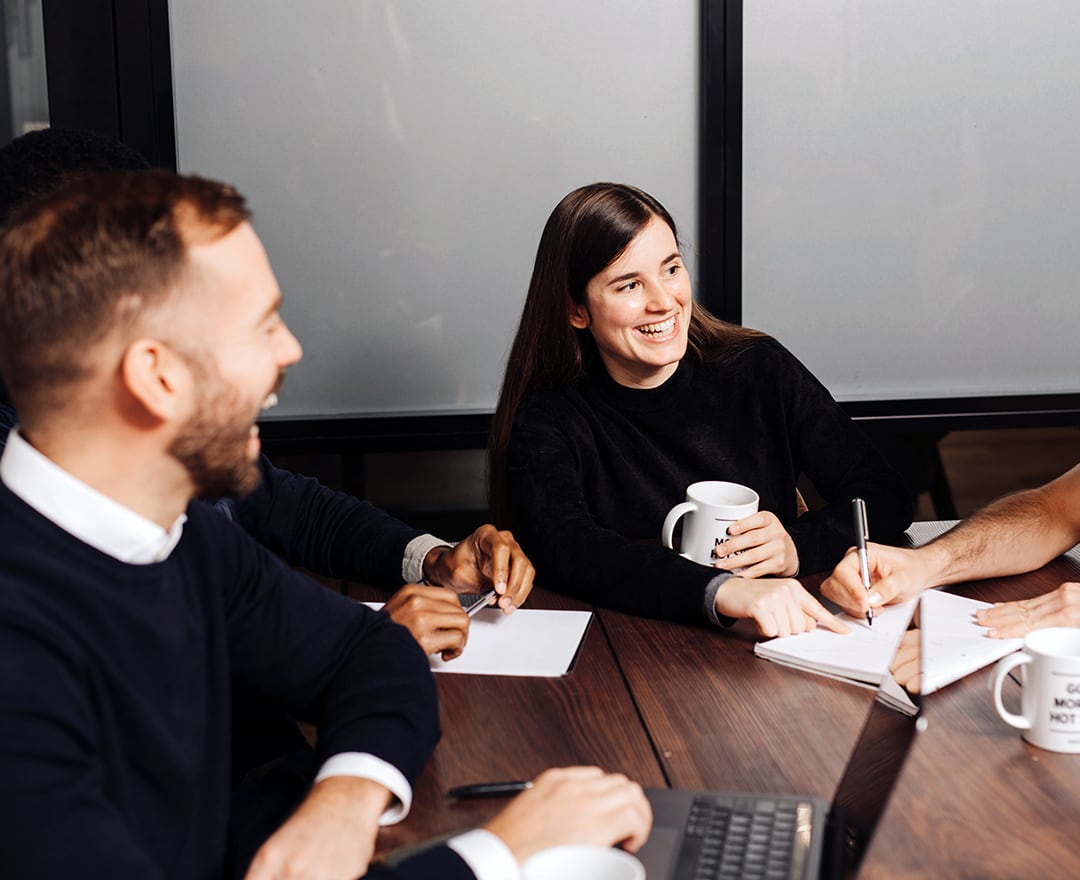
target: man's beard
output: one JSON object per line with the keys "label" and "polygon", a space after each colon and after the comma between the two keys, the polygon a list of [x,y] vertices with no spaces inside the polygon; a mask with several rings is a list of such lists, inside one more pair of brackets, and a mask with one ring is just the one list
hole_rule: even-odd
{"label": "man's beard", "polygon": [[242,414],[249,410],[236,390],[228,386],[217,375],[211,381],[210,371],[200,364],[196,371],[206,391],[198,411],[191,417],[169,447],[169,453],[184,466],[193,482],[196,496],[209,499],[246,496],[257,488],[261,480],[261,472],[256,461],[251,461],[247,454],[252,421]]}

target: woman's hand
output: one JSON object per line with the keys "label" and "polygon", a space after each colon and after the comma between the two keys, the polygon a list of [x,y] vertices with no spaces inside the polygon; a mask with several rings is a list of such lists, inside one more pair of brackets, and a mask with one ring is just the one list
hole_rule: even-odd
{"label": "woman's hand", "polygon": [[769,575],[792,578],[799,570],[799,559],[794,543],[774,513],[767,511],[759,511],[732,524],[728,529],[729,539],[714,549],[715,567],[730,571],[738,570],[740,578],[751,579]]}
{"label": "woman's hand", "polygon": [[718,613],[728,617],[753,619],[763,637],[786,636],[810,630],[819,625],[838,633],[847,633],[850,629],[804,589],[798,581],[791,579],[746,580],[742,576],[731,578],[721,585],[716,595],[715,606]]}

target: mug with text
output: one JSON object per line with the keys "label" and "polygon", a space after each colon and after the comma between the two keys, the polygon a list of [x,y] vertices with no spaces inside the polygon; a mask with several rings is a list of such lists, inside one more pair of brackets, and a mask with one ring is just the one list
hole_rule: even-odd
{"label": "mug with text", "polygon": [[[1025,637],[1022,650],[999,661],[995,669],[992,687],[996,710],[1006,722],[1022,731],[1022,737],[1032,745],[1055,752],[1080,753],[1080,628],[1057,627],[1032,631]],[[1002,705],[1001,686],[1011,670],[1018,666],[1024,666],[1020,715],[1011,713]]]}
{"label": "mug with text", "polygon": [[692,484],[686,490],[686,501],[674,506],[666,516],[662,529],[662,541],[666,547],[673,548],[673,533],[678,520],[685,516],[682,533],[681,555],[702,565],[713,566],[718,556],[724,555],[716,549],[728,539],[728,527],[736,521],[757,512],[760,498],[755,491],[741,484],[719,481],[705,481]]}

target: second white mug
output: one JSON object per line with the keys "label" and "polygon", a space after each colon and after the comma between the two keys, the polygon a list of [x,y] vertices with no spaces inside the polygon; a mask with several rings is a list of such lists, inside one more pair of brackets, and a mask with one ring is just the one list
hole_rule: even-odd
{"label": "second white mug", "polygon": [[[1080,628],[1057,627],[1032,631],[1025,637],[1022,650],[999,661],[995,670],[992,686],[995,707],[1005,721],[1020,730],[1023,738],[1034,746],[1057,752],[1080,753]],[[1020,715],[1010,712],[1003,705],[1001,693],[1002,685],[1009,672],[1017,666],[1024,666]]]}
{"label": "second white mug", "polygon": [[703,481],[692,484],[687,488],[685,501],[672,508],[667,515],[663,524],[661,538],[666,547],[673,548],[674,529],[679,519],[685,517],[680,551],[683,556],[702,565],[713,566],[718,555],[717,548],[728,540],[728,527],[734,522],[758,511],[759,497],[754,490],[740,484],[722,481]]}

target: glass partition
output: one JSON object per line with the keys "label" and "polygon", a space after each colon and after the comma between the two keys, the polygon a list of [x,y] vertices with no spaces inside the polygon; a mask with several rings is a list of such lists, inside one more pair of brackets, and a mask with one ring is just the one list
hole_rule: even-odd
{"label": "glass partition", "polygon": [[49,120],[42,8],[42,0],[3,0],[3,16],[0,22],[5,50],[5,63],[0,66],[0,143],[5,143],[27,131],[48,126]]}

